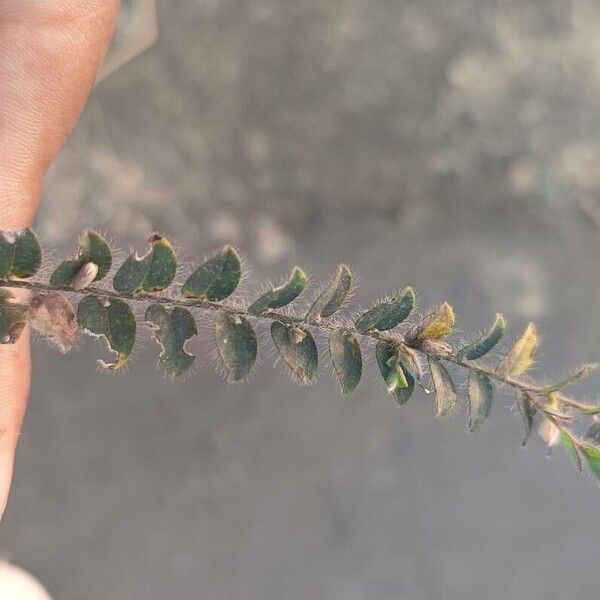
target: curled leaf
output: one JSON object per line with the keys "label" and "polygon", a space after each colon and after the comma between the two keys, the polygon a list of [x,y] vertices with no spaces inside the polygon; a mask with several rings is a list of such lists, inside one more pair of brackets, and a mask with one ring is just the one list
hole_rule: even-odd
{"label": "curled leaf", "polygon": [[422,363],[418,355],[415,350],[403,344],[399,344],[400,361],[404,366],[405,370],[413,375],[416,379],[420,380],[422,377],[424,372]]}
{"label": "curled leaf", "polygon": [[226,313],[218,313],[214,320],[215,337],[220,358],[228,374],[233,381],[239,381],[248,375],[256,360],[257,354],[257,338],[253,327],[247,319],[240,315],[234,315]]}
{"label": "curled leaf", "polygon": [[418,344],[425,341],[437,342],[442,340],[452,332],[455,322],[455,315],[452,306],[446,302],[444,302],[422,318],[406,335],[406,340],[412,344]]}
{"label": "curled leaf", "polygon": [[331,330],[329,341],[329,348],[334,370],[340,385],[343,394],[349,394],[354,390],[360,381],[362,373],[362,354],[359,342],[355,335],[349,331],[339,328]]}
{"label": "curled leaf", "polygon": [[140,291],[149,292],[156,292],[166,289],[172,282],[175,276],[177,265],[177,259],[172,244],[165,238],[155,233],[148,241],[150,247],[147,253],[141,257],[136,254],[130,255],[118,270],[113,280],[113,286],[116,291],[123,294],[133,294]]}
{"label": "curled leaf", "polygon": [[50,280],[50,285],[58,287],[65,287],[72,286],[77,278],[80,271],[88,263],[92,263],[97,266],[97,271],[93,281],[98,281],[104,278],[109,271],[112,265],[112,253],[110,248],[103,236],[93,230],[89,229],[83,232],[79,240],[79,247],[77,252],[73,258],[63,261],[52,274]]}
{"label": "curled leaf", "polygon": [[522,420],[524,432],[521,445],[525,446],[530,436],[533,424],[533,419],[537,411],[533,405],[522,391],[518,390],[516,393],[516,400],[518,409]]}
{"label": "curled leaf", "polygon": [[264,293],[247,309],[249,313],[257,316],[271,309],[277,309],[287,305],[297,298],[305,288],[307,281],[306,273],[298,267],[294,267],[287,282]]}
{"label": "curled leaf", "polygon": [[179,377],[191,367],[196,357],[185,350],[185,342],[197,334],[196,323],[190,311],[181,307],[166,308],[159,304],[154,304],[147,309],[145,317],[146,324],[151,328],[154,339],[162,346],[160,358],[168,375],[173,378]]}
{"label": "curled leaf", "polygon": [[458,358],[469,360],[476,360],[482,357],[491,351],[499,342],[503,337],[506,327],[506,319],[499,313],[497,313],[494,321],[488,330],[478,339],[461,349],[457,354]]}
{"label": "curled leaf", "polygon": [[382,340],[377,343],[375,351],[376,359],[380,372],[386,384],[387,389],[390,394],[393,394],[398,404],[402,404],[406,403],[412,394],[414,389],[415,380],[413,375],[403,362],[398,347]]}
{"label": "curled leaf", "polygon": [[455,414],[457,407],[457,396],[454,384],[448,372],[442,363],[437,359],[433,357],[429,357],[429,366],[432,379],[435,390],[436,398],[436,416],[442,418],[448,417]]}
{"label": "curled leaf", "polygon": [[571,435],[564,430],[560,431],[560,440],[567,453],[572,459],[575,463],[577,467],[580,472],[582,471],[582,465],[581,458],[577,444],[574,441]]}
{"label": "curled leaf", "polygon": [[342,308],[347,298],[352,286],[352,273],[346,265],[339,265],[335,277],[325,288],[317,298],[307,313],[306,320],[309,322],[318,322],[322,319],[330,316]]}
{"label": "curled leaf", "polygon": [[[286,325],[278,321],[273,321],[271,328],[271,335],[279,354],[297,378],[303,383],[308,383],[314,378],[317,373],[318,365],[318,353],[316,345],[312,336],[306,329],[295,326]],[[304,335],[298,335],[296,330],[300,331]]]}
{"label": "curled leaf", "polygon": [[28,316],[26,307],[20,304],[10,291],[0,287],[0,344],[13,344],[17,342],[27,322]]}
{"label": "curled leaf", "polygon": [[543,393],[548,394],[562,389],[586,377],[599,367],[598,363],[591,363],[585,365],[580,369],[568,377],[548,386],[543,389]]}
{"label": "curled leaf", "polygon": [[136,335],[136,323],[134,315],[128,304],[122,300],[114,298],[108,299],[101,299],[97,296],[86,296],[79,302],[77,317],[79,326],[87,333],[94,336],[101,336],[105,338],[110,348],[117,356],[115,363],[109,364],[99,361],[102,366],[108,369],[117,370],[125,364],[130,356],[134,346]]}
{"label": "curled leaf", "polygon": [[62,293],[55,291],[36,293],[31,298],[28,305],[30,322],[33,329],[64,353],[68,352],[75,342],[77,330],[77,321],[74,308],[68,298]]}
{"label": "curled leaf", "polygon": [[26,278],[30,277],[36,274],[41,265],[42,255],[40,245],[35,233],[29,228],[19,230],[0,232],[0,278],[7,278],[11,277]]}
{"label": "curled leaf", "polygon": [[397,326],[409,316],[415,305],[415,295],[412,287],[406,287],[403,291],[394,296],[388,301],[376,305],[361,315],[355,324],[355,328],[359,333],[364,334],[370,331],[384,331],[389,330]]}
{"label": "curled leaf", "polygon": [[181,292],[184,297],[202,300],[207,300],[216,302],[224,300],[234,292],[239,284],[242,274],[240,257],[234,248],[226,245],[224,248],[196,269],[183,285]]}
{"label": "curled leaf", "polygon": [[475,371],[471,371],[469,375],[468,385],[469,407],[469,417],[468,430],[473,433],[480,428],[488,417],[490,412],[493,395],[493,388],[490,380],[488,376],[482,373]]}
{"label": "curled leaf", "polygon": [[497,369],[498,373],[510,376],[516,376],[525,373],[532,365],[534,361],[539,343],[539,335],[535,324],[530,322],[521,336],[502,360]]}

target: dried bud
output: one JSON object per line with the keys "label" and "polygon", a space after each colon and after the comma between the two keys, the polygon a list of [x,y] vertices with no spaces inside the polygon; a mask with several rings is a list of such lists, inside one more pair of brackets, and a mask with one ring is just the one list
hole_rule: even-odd
{"label": "dried bud", "polygon": [[547,445],[549,447],[553,447],[559,442],[560,438],[560,430],[551,420],[546,417],[541,422],[538,431],[538,433]]}
{"label": "dried bud", "polygon": [[90,285],[95,279],[97,275],[98,271],[98,265],[92,262],[85,262],[74,277],[72,285],[75,290],[80,290],[84,289]]}
{"label": "dried bud", "polygon": [[290,330],[290,337],[292,341],[296,344],[298,344],[304,340],[307,335],[306,331],[300,328],[296,327],[292,327]]}
{"label": "dried bud", "polygon": [[53,291],[43,294],[34,294],[29,303],[29,311],[31,327],[64,353],[68,352],[72,347],[75,341],[77,330],[77,323],[73,306],[66,296],[59,292]]}

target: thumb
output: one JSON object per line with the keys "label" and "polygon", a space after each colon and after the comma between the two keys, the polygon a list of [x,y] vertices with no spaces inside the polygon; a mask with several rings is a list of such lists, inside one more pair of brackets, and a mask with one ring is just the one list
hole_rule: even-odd
{"label": "thumb", "polygon": [[[78,119],[109,43],[118,12],[119,0],[0,0],[0,231],[26,227],[32,223],[38,205],[42,181],[49,166]],[[27,328],[15,345],[0,345],[0,517],[6,504],[12,476],[15,449],[25,410],[29,390],[30,370],[29,341]]]}
{"label": "thumb", "polygon": [[42,181],[49,166],[79,117],[109,43],[118,12],[119,0],[0,0],[0,225],[7,226],[11,220],[30,224],[37,208]]}

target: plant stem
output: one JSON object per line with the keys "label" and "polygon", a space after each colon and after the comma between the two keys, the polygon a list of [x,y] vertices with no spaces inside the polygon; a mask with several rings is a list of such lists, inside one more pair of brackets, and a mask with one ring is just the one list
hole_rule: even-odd
{"label": "plant stem", "polygon": [[[56,286],[33,281],[0,279],[0,287],[24,289],[39,292],[59,291],[77,294],[81,296],[96,295],[105,297],[144,303],[161,304],[186,308],[241,315],[250,319],[271,321],[277,320],[290,325],[307,327],[322,331],[330,331],[339,327],[357,336],[387,342],[396,346],[411,347],[426,356],[444,360],[471,371],[483,374],[493,380],[508,385],[525,393],[540,396],[546,396],[547,386],[540,386],[506,376],[488,367],[461,358],[451,353],[436,353],[428,352],[419,347],[411,346],[402,336],[383,333],[379,331],[358,332],[355,328],[332,321],[308,322],[303,317],[271,311],[256,315],[249,314],[245,307],[236,306],[222,302],[173,298],[165,295],[144,293],[125,294],[106,289],[91,286],[78,291],[70,287]],[[542,402],[534,401],[537,409],[556,418],[554,413],[546,411]]]}

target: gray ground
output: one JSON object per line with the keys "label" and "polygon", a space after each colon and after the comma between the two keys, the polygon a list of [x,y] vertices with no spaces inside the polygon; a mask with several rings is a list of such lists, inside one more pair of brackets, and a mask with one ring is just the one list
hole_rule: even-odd
{"label": "gray ground", "polygon": [[[419,292],[422,307],[447,299],[456,307],[465,333],[483,327],[496,310],[506,312],[515,332],[531,318],[540,323],[545,338],[539,371],[560,372],[584,360],[598,359],[600,244],[597,226],[599,190],[600,10],[592,1],[489,1],[220,0],[175,2],[159,1],[159,43],[99,85],[75,134],[50,175],[38,227],[49,246],[68,252],[80,227],[91,225],[110,231],[117,245],[142,247],[147,232],[156,227],[180,243],[185,262],[228,240],[243,248],[255,273],[247,289],[299,262],[318,280],[326,278],[339,261],[348,261],[362,277],[355,302],[361,304],[410,282]],[[430,397],[419,391],[406,407],[393,406],[372,369],[355,397],[341,398],[324,364],[317,384],[301,389],[276,370],[263,343],[263,361],[250,385],[228,387],[213,371],[209,357],[210,337],[205,327],[196,349],[200,366],[192,377],[173,385],[155,367],[157,349],[145,335],[130,373],[114,376],[98,372],[93,363],[101,348],[86,339],[68,360],[38,344],[31,402],[19,450],[14,493],[0,532],[0,544],[14,560],[35,572],[58,599],[304,599],[437,600],[594,598],[598,589],[598,486],[579,476],[560,451],[549,460],[539,439],[520,449],[520,426],[509,397],[497,397],[493,417],[477,436],[464,434],[464,419],[435,421]],[[598,378],[581,387],[592,398]]]}

